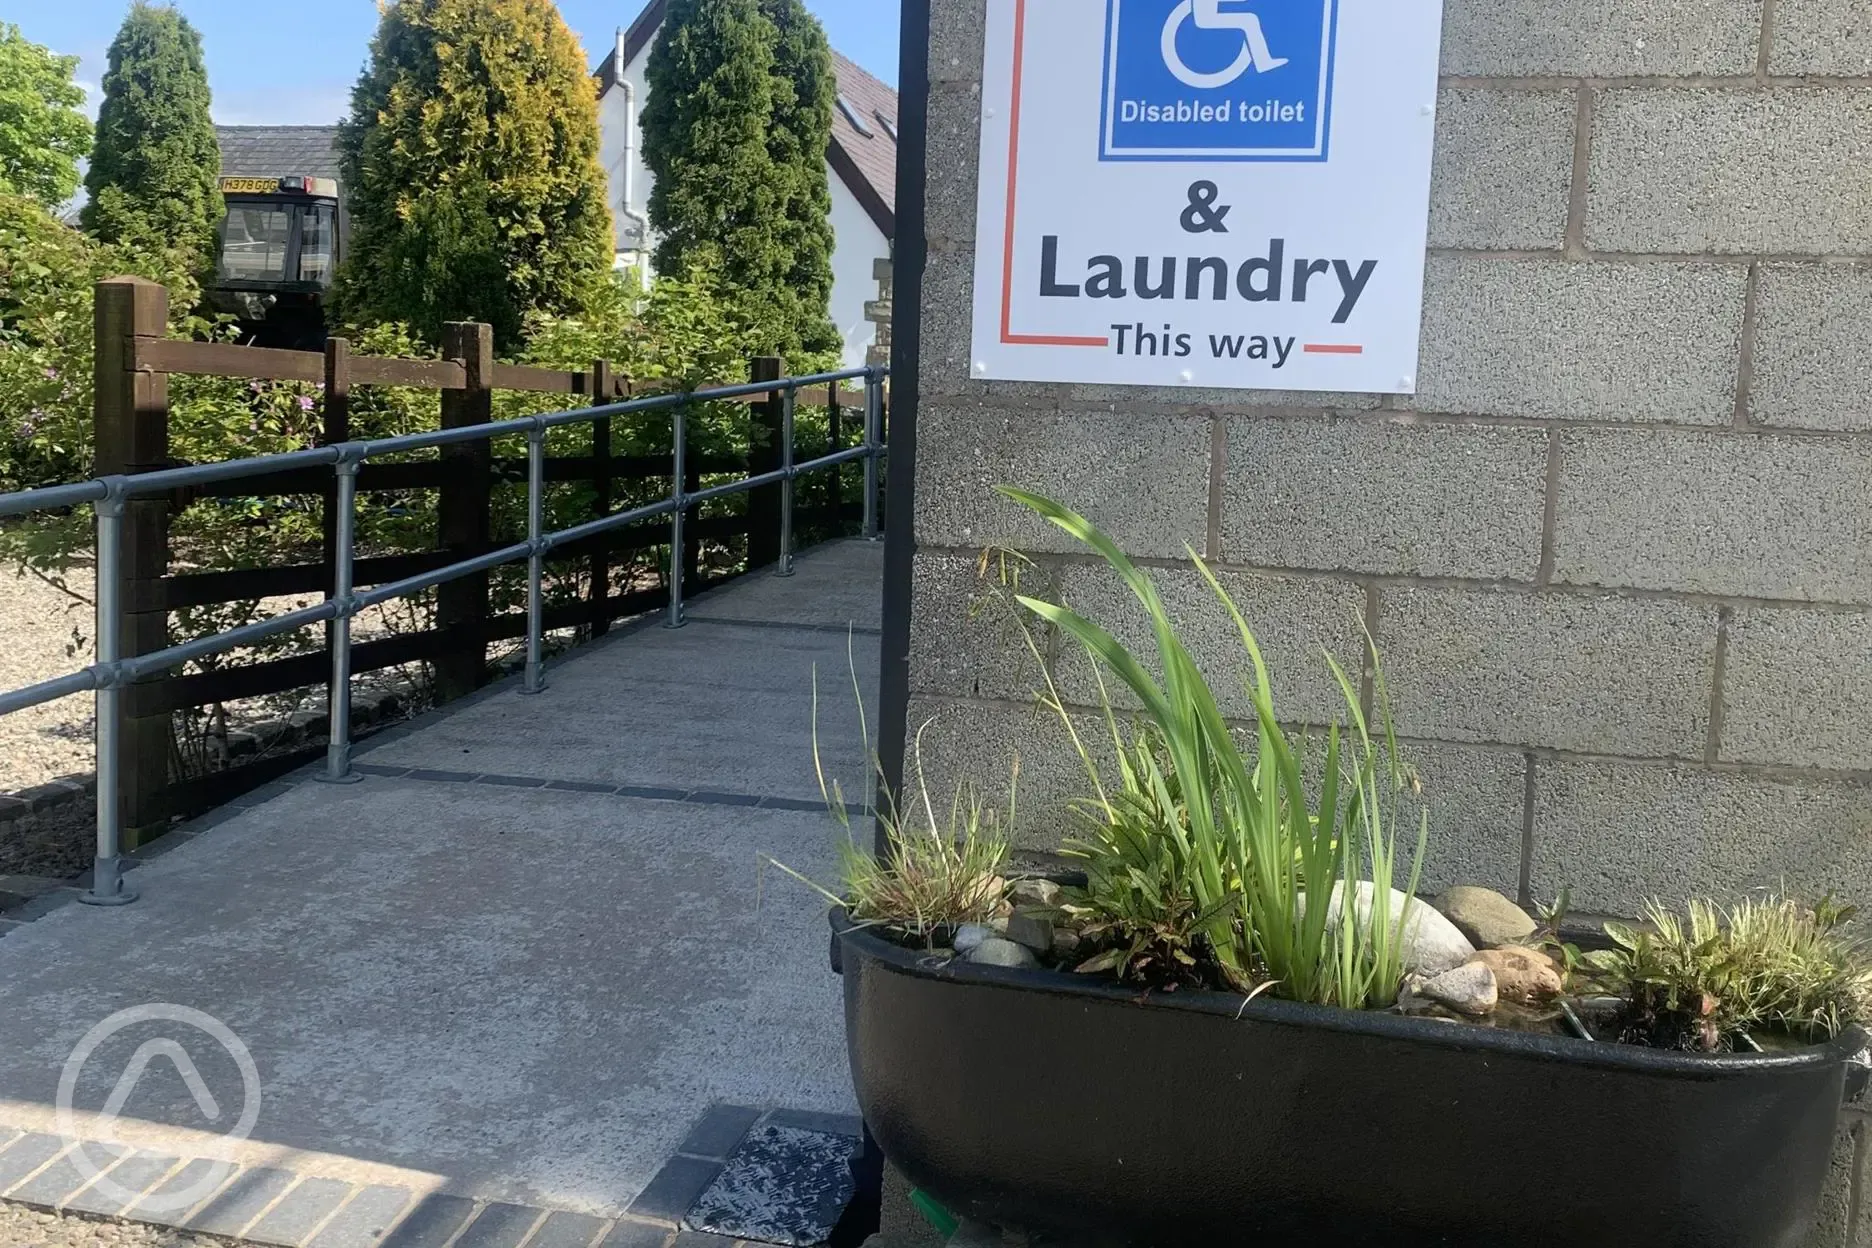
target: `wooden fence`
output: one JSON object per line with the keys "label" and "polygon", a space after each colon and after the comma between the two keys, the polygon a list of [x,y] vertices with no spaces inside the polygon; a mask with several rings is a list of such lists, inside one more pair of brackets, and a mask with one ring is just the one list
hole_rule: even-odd
{"label": "wooden fence", "polygon": [[[177,466],[169,444],[168,377],[177,373],[323,385],[323,445],[350,440],[353,387],[396,386],[439,391],[442,428],[489,423],[498,389],[571,396],[601,404],[659,392],[636,388],[601,359],[584,372],[528,367],[496,362],[489,325],[449,324],[440,360],[354,356],[341,338],[319,353],[166,339],[167,293],[161,286],[131,277],[100,282],[96,290],[95,431],[99,475],[133,474]],[[180,496],[131,501],[125,519],[122,635],[127,655],[149,654],[170,644],[169,613],[186,608],[331,591],[336,537],[335,475],[320,467],[210,485]],[[159,676],[129,686],[120,734],[126,849],[146,842],[177,816],[197,813],[303,763],[317,745],[211,775],[182,775],[172,754],[172,716],[180,711],[321,684],[331,669],[327,650],[213,671]],[[496,459],[489,440],[446,446],[433,461],[362,465],[358,492],[435,490],[438,540],[433,548],[358,558],[353,581],[359,589],[414,576],[495,548],[491,500],[497,481],[524,480],[525,459]],[[199,499],[323,495],[324,551],[318,563],[171,574],[168,518]],[[525,634],[524,614],[492,614],[486,573],[438,587],[434,628],[354,643],[352,668],[360,673],[418,661],[433,664],[438,701],[461,696],[489,679],[488,645]],[[548,609],[544,625],[603,634],[613,621],[667,605],[667,586],[612,591],[614,556],[670,544],[672,527],[664,519],[561,547],[553,560],[583,562],[591,588],[582,600]],[[729,578],[701,573],[702,546],[745,540],[750,570],[778,559],[780,498],[778,485],[752,492],[744,513],[690,518],[685,527],[685,588],[690,593]],[[590,484],[595,515],[610,512],[620,483],[657,480],[663,493],[672,488],[672,455],[614,455],[612,417],[591,421],[589,454],[547,458],[546,481]],[[781,409],[779,392],[747,399],[749,455],[687,455],[685,489],[695,490],[704,475],[766,472],[781,465]],[[823,393],[831,451],[862,440],[864,392],[830,386],[797,399],[799,411]],[[818,507],[807,489],[796,500],[796,530],[838,530],[854,517],[836,475]],[[781,360],[750,360],[748,381],[780,379]]]}

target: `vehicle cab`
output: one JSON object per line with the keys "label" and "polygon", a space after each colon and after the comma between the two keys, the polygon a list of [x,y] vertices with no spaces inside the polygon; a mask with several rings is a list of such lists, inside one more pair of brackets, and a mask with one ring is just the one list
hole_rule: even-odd
{"label": "vehicle cab", "polygon": [[335,179],[302,175],[274,177],[229,176],[219,179],[226,210],[221,227],[214,277],[207,294],[214,310],[233,315],[250,339],[260,345],[313,349],[322,347],[326,333],[325,310],[342,252],[345,221]]}

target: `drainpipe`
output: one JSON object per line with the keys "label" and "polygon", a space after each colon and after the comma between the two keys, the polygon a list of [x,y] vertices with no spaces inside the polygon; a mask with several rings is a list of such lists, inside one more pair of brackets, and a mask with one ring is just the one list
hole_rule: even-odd
{"label": "drainpipe", "polygon": [[635,118],[633,85],[625,79],[626,63],[626,31],[621,27],[616,30],[614,57],[616,80],[623,93],[624,126],[621,189],[622,208],[627,215],[632,210],[633,192],[633,158],[635,150]]}

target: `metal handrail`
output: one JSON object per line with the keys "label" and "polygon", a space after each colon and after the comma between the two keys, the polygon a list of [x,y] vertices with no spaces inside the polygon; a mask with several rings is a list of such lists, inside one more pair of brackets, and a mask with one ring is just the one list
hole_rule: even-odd
{"label": "metal handrail", "polygon": [[[92,887],[80,899],[96,905],[121,905],[137,897],[124,883],[121,862],[120,772],[116,739],[123,687],[152,673],[318,623],[332,623],[329,741],[322,781],[347,784],[361,779],[350,763],[351,619],[366,608],[525,558],[528,565],[526,656],[522,693],[543,691],[543,559],[555,548],[651,518],[673,517],[666,628],[684,625],[683,552],[686,512],[704,502],[779,484],[781,491],[779,576],[792,575],[794,482],[798,477],[859,459],[864,461],[863,537],[878,537],[878,464],[882,453],[882,385],[889,368],[875,366],[628,400],[594,407],[385,438],[0,494],[0,518],[91,503],[97,527],[96,662],[77,672],[0,694],[0,715],[90,690],[96,693],[97,845]],[[329,465],[336,477],[336,545],[331,596],[322,603],[143,655],[122,656],[122,522],[127,501],[187,487]],[[355,503],[359,465],[378,456],[523,434],[528,442],[528,540],[361,592],[355,589]],[[664,500],[552,532],[544,524],[546,434],[551,428],[666,410],[672,415],[672,494]],[[759,395],[781,396],[781,468],[692,492],[685,491],[687,410],[691,404]],[[866,389],[862,445],[796,464],[792,455],[796,400],[799,388],[862,378]]]}

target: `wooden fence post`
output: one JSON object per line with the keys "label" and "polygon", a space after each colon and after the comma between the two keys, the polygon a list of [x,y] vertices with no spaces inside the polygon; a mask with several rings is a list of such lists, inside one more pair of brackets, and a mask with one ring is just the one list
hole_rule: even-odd
{"label": "wooden fence post", "polygon": [[[168,294],[161,285],[136,277],[116,277],[99,282],[94,289],[94,443],[98,475],[143,473],[169,466],[167,374],[138,369],[139,344],[165,336]],[[124,709],[117,736],[124,850],[137,848],[167,829],[167,813],[162,804],[169,777],[172,737],[170,713],[139,714],[139,691],[164,679],[158,675],[132,686],[121,701]],[[157,498],[128,501],[123,522],[121,642],[125,658],[155,652],[168,645],[168,611],[147,608],[158,600],[156,583],[167,571],[168,500]]]}
{"label": "wooden fence post", "polygon": [[[591,422],[594,494],[593,517],[603,517],[612,509],[612,424],[610,416]],[[611,570],[607,538],[601,538],[599,547],[591,555],[590,629],[593,637],[607,634],[611,620],[609,600]],[[592,406],[601,406],[611,402],[612,376],[608,361],[601,359],[594,362],[591,369],[589,398]]]}
{"label": "wooden fence post", "polygon": [[[781,491],[778,483],[753,489],[748,495],[748,565],[750,570],[777,562],[780,551]],[[750,404],[749,474],[758,475],[781,468],[781,439],[783,420],[783,399],[776,391],[766,399]],[[779,357],[757,357],[751,361],[750,382],[776,381],[784,375],[784,363]]]}
{"label": "wooden fence post", "polygon": [[[461,560],[487,551],[490,542],[491,444],[486,439],[442,447],[440,454],[446,468],[438,500],[438,535],[441,548]],[[437,627],[448,632],[436,663],[437,699],[444,702],[472,692],[485,681],[488,575],[483,573],[445,583],[437,589]],[[491,325],[453,322],[444,325],[443,355],[463,364],[466,375],[462,389],[441,392],[441,428],[481,425],[492,420],[493,339]]]}

